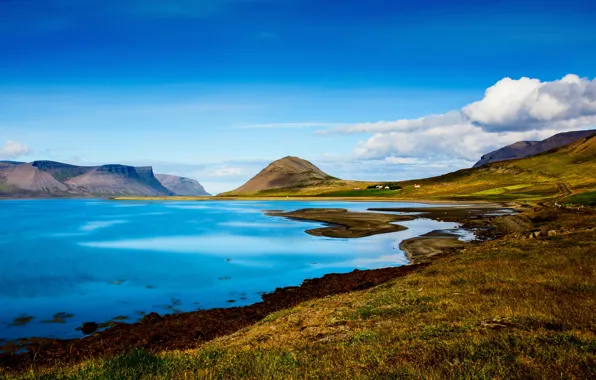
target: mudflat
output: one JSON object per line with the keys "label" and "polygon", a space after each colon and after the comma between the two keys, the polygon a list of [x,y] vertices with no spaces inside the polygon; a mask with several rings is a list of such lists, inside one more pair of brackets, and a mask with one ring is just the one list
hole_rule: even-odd
{"label": "mudflat", "polygon": [[357,238],[405,230],[405,227],[394,223],[405,221],[414,220],[415,216],[360,212],[351,212],[345,209],[331,208],[333,209],[304,209],[288,212],[269,211],[266,215],[286,217],[294,220],[313,221],[321,222],[330,224],[330,226],[307,230],[307,233],[314,236],[321,236],[337,238]]}
{"label": "mudflat", "polygon": [[[497,204],[467,205],[436,207],[378,208],[369,208],[370,212],[351,212],[345,209],[304,209],[288,212],[269,211],[267,215],[284,217],[296,220],[313,221],[331,224],[328,226],[305,231],[314,236],[321,236],[337,238],[356,238],[370,236],[378,234],[401,231],[408,228],[395,223],[413,220],[418,218],[460,223],[464,228],[476,230],[481,234],[488,230],[489,220],[494,216],[513,211]],[[400,247],[406,254],[411,263],[421,263],[430,261],[432,257],[442,253],[448,253],[464,247],[466,243],[460,240],[458,235],[447,233],[443,231],[433,231],[422,236],[404,240],[400,243]]]}

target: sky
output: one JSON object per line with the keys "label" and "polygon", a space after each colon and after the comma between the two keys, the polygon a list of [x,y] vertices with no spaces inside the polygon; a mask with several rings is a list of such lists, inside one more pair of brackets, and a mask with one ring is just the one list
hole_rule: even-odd
{"label": "sky", "polygon": [[557,132],[596,128],[596,2],[584,0],[457,0],[360,0],[0,0],[0,159],[28,161],[46,159],[84,165],[115,163],[154,166],[154,171],[197,178],[212,194],[233,189],[246,181],[273,160],[290,155],[306,158],[336,178],[371,180],[399,180],[426,177],[472,166],[483,154],[519,140],[546,138]]}

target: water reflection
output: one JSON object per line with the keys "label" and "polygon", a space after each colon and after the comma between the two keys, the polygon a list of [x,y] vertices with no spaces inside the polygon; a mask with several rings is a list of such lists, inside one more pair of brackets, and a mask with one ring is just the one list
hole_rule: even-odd
{"label": "water reflection", "polygon": [[[3,227],[0,243],[0,338],[9,339],[34,336],[55,337],[76,337],[82,334],[74,329],[86,321],[107,322],[117,318],[131,322],[152,311],[160,313],[195,310],[199,308],[238,306],[258,302],[261,294],[282,286],[298,285],[306,278],[318,277],[331,272],[342,272],[407,264],[405,256],[398,248],[402,240],[438,229],[454,229],[456,224],[425,220],[403,222],[409,230],[351,240],[314,237],[304,233],[305,229],[319,227],[321,223],[301,222],[265,215],[262,211],[272,209],[289,211],[301,208],[320,208],[335,207],[363,211],[370,207],[412,207],[420,204],[277,201],[273,202],[231,202],[217,201],[165,203],[153,202],[121,203],[110,201],[67,200],[15,201],[3,203],[0,223]],[[27,323],[14,324],[17,318],[27,318]]]}

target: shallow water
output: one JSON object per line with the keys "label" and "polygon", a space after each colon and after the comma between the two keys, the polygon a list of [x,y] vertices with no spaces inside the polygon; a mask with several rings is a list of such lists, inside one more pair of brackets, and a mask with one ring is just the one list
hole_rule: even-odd
{"label": "shallow water", "polygon": [[123,202],[96,200],[19,200],[0,202],[0,338],[7,340],[26,337],[48,337],[71,338],[83,335],[74,329],[86,321],[105,322],[114,319],[133,323],[149,312],[167,313],[217,307],[240,306],[260,301],[260,294],[285,286],[300,285],[304,279],[318,277],[328,273],[344,273],[357,269],[369,269],[408,264],[405,255],[398,247],[402,240],[438,229],[453,229],[457,224],[427,220],[419,220],[401,223],[410,229],[404,231],[357,239],[336,239],[310,236],[303,231],[322,225],[318,223],[294,221],[265,215],[262,210],[287,210],[336,207],[365,211],[368,207],[399,207],[424,206],[419,204],[393,203],[275,201],[135,202]]}

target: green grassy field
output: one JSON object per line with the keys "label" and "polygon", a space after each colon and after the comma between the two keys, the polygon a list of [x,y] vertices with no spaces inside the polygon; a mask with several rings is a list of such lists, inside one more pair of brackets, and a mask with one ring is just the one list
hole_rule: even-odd
{"label": "green grassy field", "polygon": [[394,197],[398,195],[401,190],[367,189],[363,189],[361,190],[347,190],[335,191],[324,193],[319,194],[319,196],[324,197]]}
{"label": "green grassy field", "polygon": [[0,377],[32,379],[107,379],[274,378],[295,379],[310,378],[341,379],[364,378],[391,379],[504,379],[557,378],[584,379],[596,377],[596,231],[584,227],[596,225],[596,216],[573,214],[568,211],[543,211],[526,217],[532,229],[560,231],[556,236],[536,239],[520,239],[519,230],[498,240],[475,244],[459,254],[440,258],[419,271],[368,290],[314,300],[270,315],[260,322],[235,334],[219,338],[191,351],[153,352],[137,350],[111,358],[92,359],[76,365],[65,365],[16,373],[0,372]]}
{"label": "green grassy field", "polygon": [[588,192],[568,197],[564,198],[561,203],[567,203],[583,205],[596,205],[596,191],[592,191],[594,192]]}

